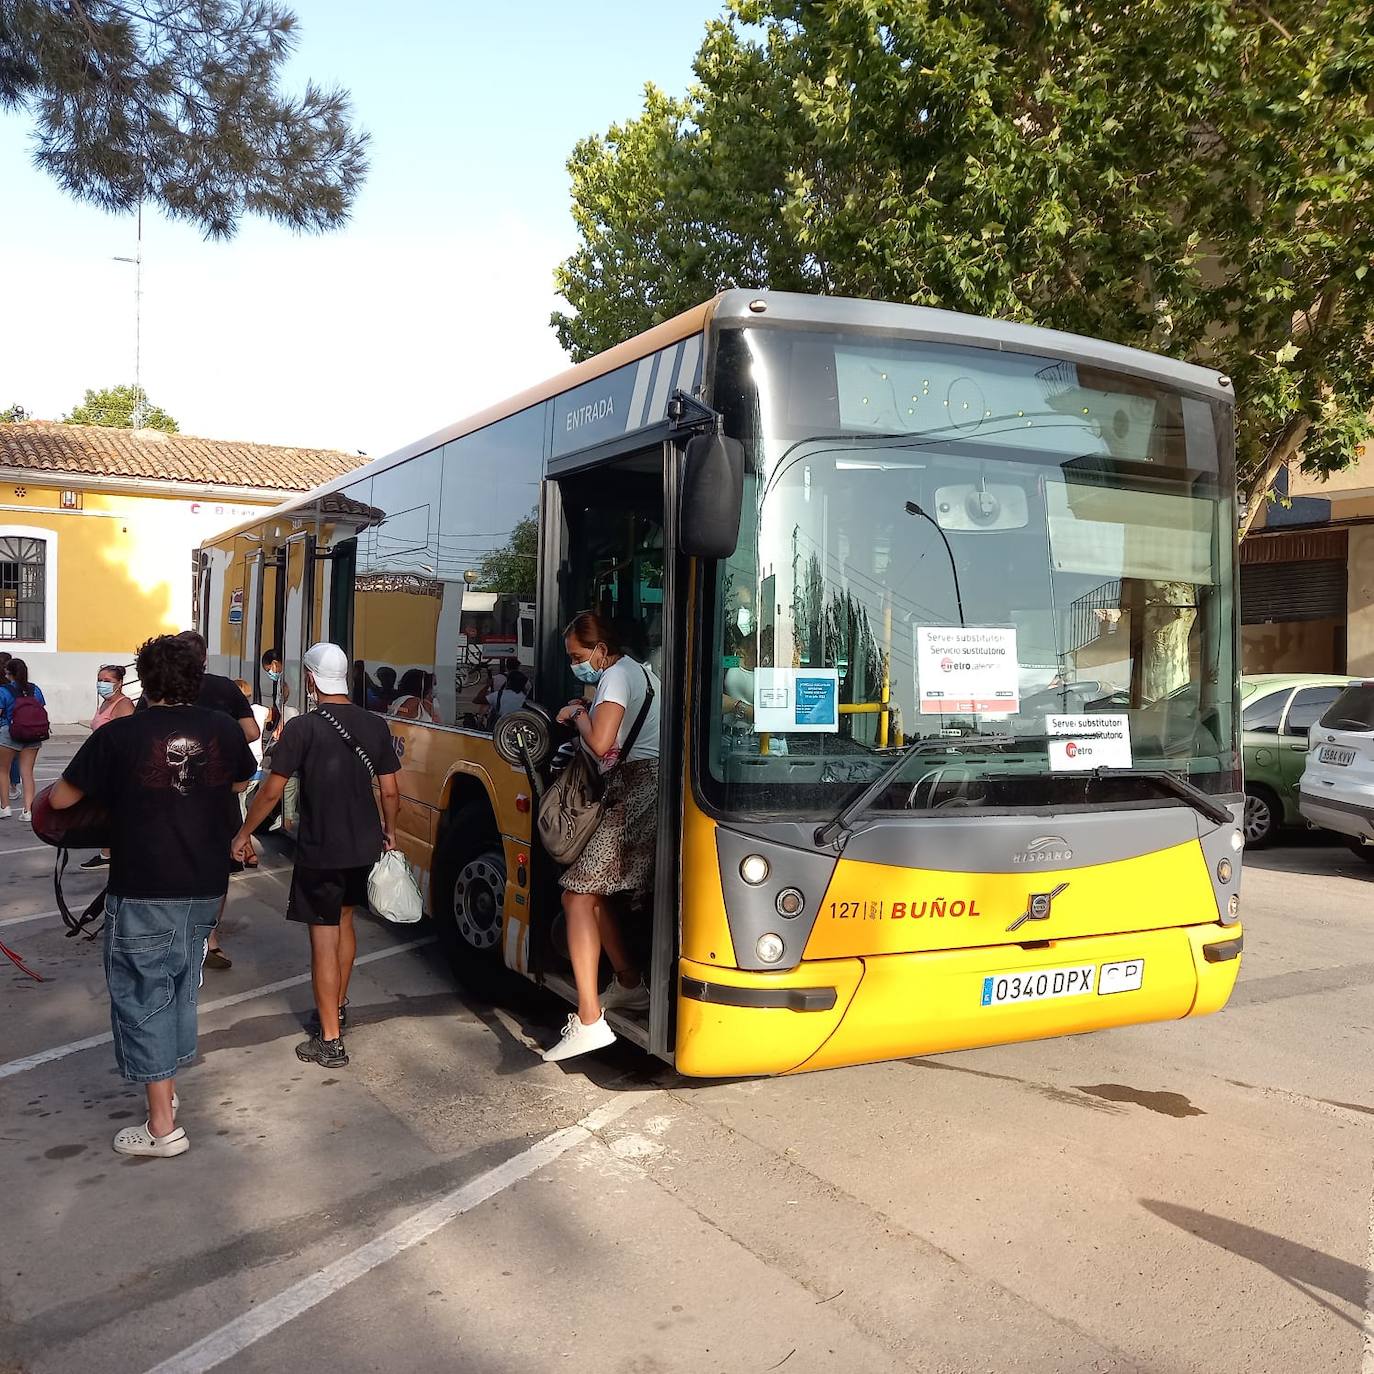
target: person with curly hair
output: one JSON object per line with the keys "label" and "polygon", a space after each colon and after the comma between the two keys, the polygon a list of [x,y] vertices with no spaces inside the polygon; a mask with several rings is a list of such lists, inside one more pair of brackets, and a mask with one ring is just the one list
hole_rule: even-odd
{"label": "person with curly hair", "polygon": [[112,1146],[120,1154],[164,1158],[185,1153],[191,1142],[177,1122],[176,1073],[195,1059],[198,986],[207,946],[227,892],[236,792],[244,790],[257,767],[242,729],[225,714],[196,705],[202,686],[204,655],[193,643],[174,635],[147,640],[138,652],[137,670],[148,707],[105,725],[83,743],[50,793],[52,808],[63,811],[90,796],[110,814],[110,879],[105,902],[104,953],[116,1063],[125,1079],[145,1085],[148,1113],[144,1124],[119,1131]]}
{"label": "person with curly hair", "polygon": [[[232,679],[203,670],[198,696],[194,699],[197,706],[220,712],[238,723],[250,747],[260,740],[261,728],[248,697]],[[211,936],[205,964],[205,968],[223,971],[232,968],[232,961],[220,944],[218,919]],[[194,629],[178,632],[176,637],[190,645],[198,653],[203,667],[208,661],[206,640]],[[234,829],[242,814],[238,803],[231,797],[229,819]],[[145,710],[146,698],[137,703],[135,710]]]}

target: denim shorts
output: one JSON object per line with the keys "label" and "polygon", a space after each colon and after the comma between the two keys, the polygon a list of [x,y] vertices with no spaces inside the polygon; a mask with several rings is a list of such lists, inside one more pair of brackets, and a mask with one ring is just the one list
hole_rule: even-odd
{"label": "denim shorts", "polygon": [[174,1077],[178,1068],[191,1062],[196,1055],[198,986],[209,935],[215,926],[223,897],[149,899],[105,897],[104,962],[111,1002],[111,1021],[117,1066],[124,1079],[145,1084]]}
{"label": "denim shorts", "polygon": [[0,747],[21,752],[27,750],[37,751],[41,747],[41,742],[23,743],[14,740],[10,734],[8,724],[0,724]]}

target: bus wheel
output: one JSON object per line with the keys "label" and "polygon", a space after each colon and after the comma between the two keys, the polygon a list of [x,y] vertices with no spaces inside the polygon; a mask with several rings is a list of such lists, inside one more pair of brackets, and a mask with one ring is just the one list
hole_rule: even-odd
{"label": "bus wheel", "polygon": [[1243,816],[1243,828],[1246,847],[1256,849],[1269,845],[1275,837],[1279,822],[1280,813],[1276,799],[1265,789],[1257,786],[1246,791]]}
{"label": "bus wheel", "polygon": [[506,880],[506,864],[503,846],[488,805],[478,802],[463,806],[450,817],[440,849],[435,896],[438,935],[456,975],[469,982],[485,980],[502,967],[501,948]]}

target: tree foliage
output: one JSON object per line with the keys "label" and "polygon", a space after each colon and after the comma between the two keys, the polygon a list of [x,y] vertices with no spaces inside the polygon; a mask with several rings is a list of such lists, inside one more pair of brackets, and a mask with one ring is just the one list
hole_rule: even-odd
{"label": "tree foliage", "polygon": [[484,556],[478,567],[477,589],[511,595],[523,600],[534,600],[537,572],[538,536],[537,514],[531,514],[516,523],[505,546]]}
{"label": "tree foliage", "polygon": [[127,384],[99,390],[87,389],[82,402],[63,418],[65,423],[124,428],[135,428],[135,410],[141,405],[141,424],[137,427],[158,429],[168,433],[176,433],[179,429],[178,422],[160,407],[149,402],[146,393],[141,389]]}
{"label": "tree foliage", "polygon": [[1350,464],[1371,431],[1374,373],[1374,6],[1364,0],[900,0],[731,0],[731,12],[708,26],[689,93],[678,100],[649,87],[642,115],[577,145],[569,164],[580,247],[560,268],[557,285],[575,312],[553,316],[562,343],[579,360],[732,284],[902,300],[1075,331],[1202,363],[1231,377],[1239,400],[1238,461],[1254,514],[1283,464],[1299,452],[1305,469],[1323,474]]}
{"label": "tree foliage", "polygon": [[295,17],[283,4],[252,0],[0,0],[0,109],[25,111],[35,123],[35,161],[71,195],[112,210],[129,210],[142,201],[159,204],[168,215],[194,222],[210,237],[230,237],[245,213],[260,214],[302,230],[324,230],[342,223],[366,172],[366,135],[352,128],[348,94],[308,84],[298,97],[278,90],[279,71],[295,45]]}

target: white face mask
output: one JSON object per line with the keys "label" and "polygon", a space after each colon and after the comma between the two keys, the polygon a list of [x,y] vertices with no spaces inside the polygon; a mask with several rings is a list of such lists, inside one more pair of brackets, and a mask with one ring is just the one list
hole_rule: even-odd
{"label": "white face mask", "polygon": [[737,610],[736,619],[737,627],[740,633],[747,636],[752,633],[754,626],[753,612],[747,607],[742,607]]}

